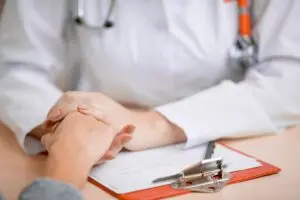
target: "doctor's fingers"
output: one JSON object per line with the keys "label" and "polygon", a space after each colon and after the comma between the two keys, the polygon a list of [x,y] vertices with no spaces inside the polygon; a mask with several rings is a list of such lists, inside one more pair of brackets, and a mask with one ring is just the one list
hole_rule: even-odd
{"label": "doctor's fingers", "polygon": [[134,126],[128,125],[129,126],[125,126],[115,138],[110,146],[108,150],[104,155],[96,164],[101,164],[105,162],[113,159],[117,157],[118,153],[123,149],[124,145],[128,143],[132,138],[132,134],[135,128]]}
{"label": "doctor's fingers", "polygon": [[123,149],[124,145],[130,141],[132,137],[131,134],[123,134],[122,136],[118,136],[111,145],[109,149],[106,152],[100,159],[96,164],[101,164],[107,161],[115,159],[120,151]]}
{"label": "doctor's fingers", "polygon": [[107,158],[104,157],[104,159],[108,160],[116,158],[117,154],[123,149],[124,145],[126,145],[132,138],[132,134],[130,133],[125,133],[127,134],[123,134],[117,137],[113,142],[106,154]]}
{"label": "doctor's fingers", "polygon": [[128,143],[132,138],[133,133],[135,129],[135,127],[131,125],[126,125],[128,126],[123,127],[116,137],[115,138],[112,143],[107,153],[114,158],[115,158],[118,153],[123,149],[124,145]]}
{"label": "doctor's fingers", "polygon": [[[102,122],[114,128],[113,125],[114,124],[112,120],[109,117],[101,108],[94,105],[89,106],[85,104],[81,104],[83,105],[78,105],[77,110],[79,112],[83,114],[88,115],[93,117],[97,120]],[[120,130],[116,131],[119,132],[119,131]]]}
{"label": "doctor's fingers", "polygon": [[61,120],[65,118],[69,113],[77,110],[77,106],[83,104],[87,105],[91,105],[92,99],[87,95],[82,94],[78,94],[75,92],[67,92],[60,98],[56,104],[52,107],[48,113],[47,118],[47,120],[54,122],[60,121]]}

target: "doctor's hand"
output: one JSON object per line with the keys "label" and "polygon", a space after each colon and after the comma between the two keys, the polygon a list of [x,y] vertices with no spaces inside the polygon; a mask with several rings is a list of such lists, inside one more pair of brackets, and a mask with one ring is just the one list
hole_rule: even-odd
{"label": "doctor's hand", "polygon": [[127,143],[124,147],[129,150],[139,150],[161,146],[185,141],[186,139],[182,129],[173,124],[157,112],[150,110],[139,110],[129,109],[123,106],[101,93],[91,92],[67,92],[62,96],[54,107],[49,112],[46,124],[59,122],[61,120],[69,113],[75,111],[79,105],[78,111],[95,117],[96,116],[98,120],[102,119],[108,121],[111,125],[117,129],[127,124],[133,124],[136,128],[134,132],[132,140]]}
{"label": "doctor's hand", "polygon": [[94,117],[84,115],[78,112],[74,112],[67,115],[64,119],[58,126],[54,133],[49,133],[43,136],[41,140],[48,152],[47,162],[45,175],[51,178],[72,184],[80,188],[85,182],[89,172],[93,165],[98,162],[99,158],[103,158],[110,147],[117,134],[123,144],[127,142],[131,139],[131,127],[129,126],[122,129],[120,133],[116,133],[115,130],[104,122],[97,121]]}
{"label": "doctor's hand", "polygon": [[132,117],[130,111],[103,94],[98,92],[84,92],[77,91],[73,92],[68,92],[64,93],[58,101],[50,110],[47,116],[47,121],[43,124],[47,125],[52,125],[60,121],[66,117],[70,113],[77,110],[78,106],[86,106],[91,107],[96,106],[99,108],[98,111],[101,109],[102,116],[101,119],[107,121],[117,129],[119,129],[124,126],[128,122],[124,118]]}

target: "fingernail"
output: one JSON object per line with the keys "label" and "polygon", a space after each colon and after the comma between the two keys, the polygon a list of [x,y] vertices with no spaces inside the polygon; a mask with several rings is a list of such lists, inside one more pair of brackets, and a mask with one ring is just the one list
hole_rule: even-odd
{"label": "fingernail", "polygon": [[107,152],[107,154],[105,156],[105,160],[112,160],[116,158],[116,154],[111,151]]}
{"label": "fingernail", "polygon": [[135,131],[136,127],[132,125],[127,125],[123,128],[122,132],[131,133],[133,133]]}
{"label": "fingernail", "polygon": [[108,155],[106,158],[106,160],[112,160],[116,158],[112,155]]}
{"label": "fingernail", "polygon": [[104,164],[105,162],[105,160],[100,160],[96,162],[94,166],[101,165],[99,164]]}
{"label": "fingernail", "polygon": [[48,115],[48,119],[54,120],[60,116],[61,115],[61,111],[60,110],[56,110],[52,112]]}

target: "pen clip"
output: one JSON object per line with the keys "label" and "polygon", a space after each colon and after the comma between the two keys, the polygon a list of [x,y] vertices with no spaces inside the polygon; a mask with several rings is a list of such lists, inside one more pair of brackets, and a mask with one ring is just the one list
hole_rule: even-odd
{"label": "pen clip", "polygon": [[221,190],[231,178],[230,173],[225,172],[224,169],[227,166],[223,164],[223,157],[216,158],[206,159],[199,162],[186,168],[180,173],[169,176],[159,178],[154,180],[153,183],[170,180],[173,179],[177,179],[170,185],[175,189],[184,189],[189,190],[195,192],[203,192],[208,193],[217,192]]}
{"label": "pen clip", "polygon": [[221,190],[231,178],[230,174],[224,171],[224,169],[227,166],[223,164],[223,157],[218,158],[206,159],[191,166],[183,170],[181,177],[170,185],[175,189],[186,189],[195,192],[204,192],[206,193],[217,192]]}

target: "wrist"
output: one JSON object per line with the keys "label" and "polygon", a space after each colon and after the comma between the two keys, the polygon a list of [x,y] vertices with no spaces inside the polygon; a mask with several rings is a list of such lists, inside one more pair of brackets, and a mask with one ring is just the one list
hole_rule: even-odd
{"label": "wrist", "polygon": [[158,112],[154,111],[147,111],[141,112],[136,114],[135,124],[134,124],[136,128],[133,134],[132,140],[124,146],[126,150],[135,151],[167,145],[181,142],[186,141],[185,135],[182,129],[171,122]]}
{"label": "wrist", "polygon": [[186,139],[183,129],[170,121],[165,117],[163,115],[156,111],[150,111],[155,115],[154,120],[155,125],[154,126],[155,130],[161,133],[165,133],[169,135],[173,135],[175,140],[179,142],[185,141]]}
{"label": "wrist", "polygon": [[137,132],[146,131],[146,130],[150,131],[154,133],[162,133],[171,132],[173,127],[172,127],[171,123],[168,122],[168,120],[158,113],[154,111],[150,110],[148,111],[139,111],[135,112],[134,124],[137,128]]}
{"label": "wrist", "polygon": [[144,119],[144,121],[148,122],[151,129],[157,133],[169,133],[174,131],[175,126],[171,123],[163,116],[159,113],[155,111],[148,111],[145,116]]}
{"label": "wrist", "polygon": [[49,155],[49,156],[46,161],[46,163],[44,175],[49,178],[69,184],[78,189],[82,189],[84,186],[86,182],[88,175],[90,171],[91,167],[90,165],[84,162],[73,162],[69,159],[65,157],[56,158],[56,157]]}

